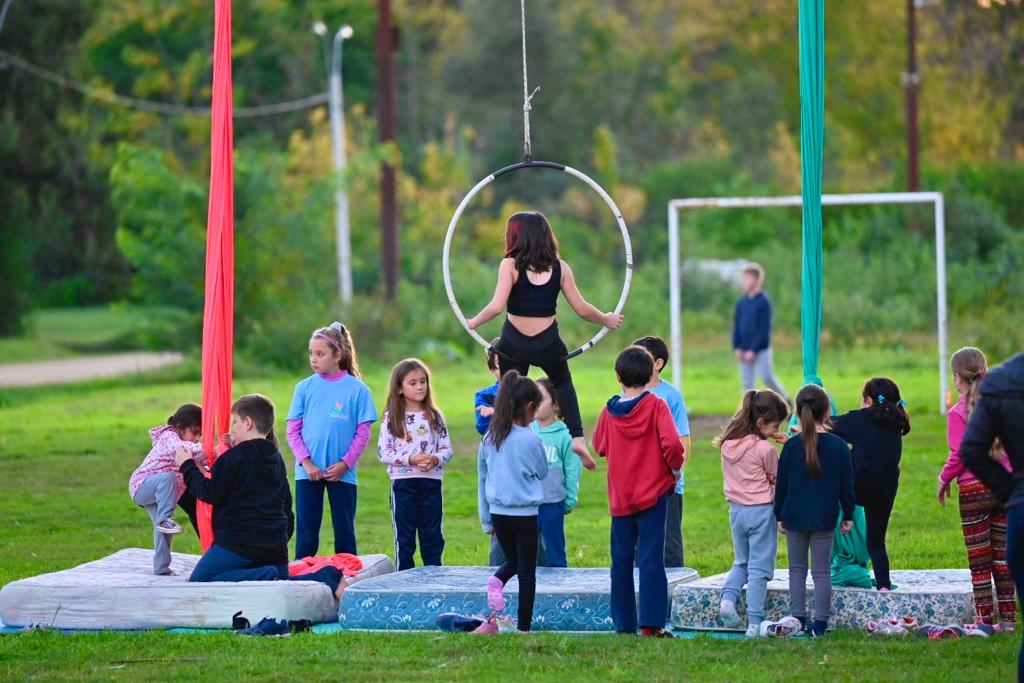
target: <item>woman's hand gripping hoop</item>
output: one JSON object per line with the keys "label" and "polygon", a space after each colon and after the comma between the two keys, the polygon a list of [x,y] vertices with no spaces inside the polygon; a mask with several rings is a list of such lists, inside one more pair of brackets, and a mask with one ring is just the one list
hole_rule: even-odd
{"label": "woman's hand gripping hoop", "polygon": [[[620,314],[626,302],[630,288],[633,268],[632,247],[627,227],[619,209],[613,200],[603,188],[592,179],[574,168],[553,162],[529,160],[502,168],[478,182],[462,200],[455,211],[448,228],[443,249],[443,276],[449,303],[458,320],[471,337],[486,349],[491,350],[491,345],[474,330],[469,328],[465,317],[458,303],[451,283],[450,262],[450,248],[457,224],[469,202],[485,187],[502,175],[518,170],[531,168],[552,169],[562,171],[586,183],[600,196],[611,211],[619,227],[625,249],[625,274],[622,291],[613,313]],[[609,331],[609,327],[603,327],[591,339],[567,355],[565,359],[571,359],[587,351],[597,344]]]}

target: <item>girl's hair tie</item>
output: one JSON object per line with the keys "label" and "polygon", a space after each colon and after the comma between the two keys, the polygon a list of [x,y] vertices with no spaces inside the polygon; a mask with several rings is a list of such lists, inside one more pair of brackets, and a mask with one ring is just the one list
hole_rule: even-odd
{"label": "girl's hair tie", "polygon": [[344,332],[344,325],[338,321],[330,323],[329,328],[334,330],[340,333]]}
{"label": "girl's hair tie", "polygon": [[877,397],[877,403],[880,405],[884,404],[885,400],[885,398],[883,394],[879,394]]}
{"label": "girl's hair tie", "polygon": [[900,399],[897,403],[900,407],[904,407],[906,404],[906,402],[902,399]]}

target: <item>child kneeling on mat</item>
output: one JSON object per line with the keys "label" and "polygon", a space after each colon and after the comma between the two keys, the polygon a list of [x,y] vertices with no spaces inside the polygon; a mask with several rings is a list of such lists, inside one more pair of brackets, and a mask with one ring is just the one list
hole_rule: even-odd
{"label": "child kneeling on mat", "polygon": [[326,567],[313,573],[290,578],[288,571],[288,542],[295,528],[291,494],[284,463],[273,434],[274,406],[268,398],[258,394],[242,396],[232,407],[229,442],[233,445],[216,460],[209,479],[200,471],[188,450],[179,446],[174,456],[189,490],[200,500],[213,505],[212,526],[215,541],[193,570],[189,582],[299,580],[323,582],[339,597],[343,587],[341,571],[334,567]]}
{"label": "child kneeling on mat", "polygon": [[609,399],[598,420],[594,437],[594,449],[608,461],[607,480],[611,524],[611,614],[617,633],[635,634],[638,626],[638,613],[633,580],[634,556],[639,568],[639,627],[642,636],[672,637],[664,628],[668,611],[668,589],[664,558],[667,502],[684,463],[684,450],[667,404],[645,389],[654,374],[654,359],[644,347],[632,346],[620,352],[614,368],[623,393]]}
{"label": "child kneeling on mat", "polygon": [[154,526],[154,549],[153,570],[155,575],[169,575],[173,573],[170,568],[171,554],[170,548],[172,535],[180,533],[183,529],[172,517],[175,506],[180,502],[186,486],[175,462],[175,451],[180,447],[185,448],[205,465],[206,459],[200,443],[201,429],[201,407],[195,404],[183,404],[165,423],[148,431],[152,441],[152,447],[144,460],[132,474],[129,483],[129,492],[133,501],[148,512]]}

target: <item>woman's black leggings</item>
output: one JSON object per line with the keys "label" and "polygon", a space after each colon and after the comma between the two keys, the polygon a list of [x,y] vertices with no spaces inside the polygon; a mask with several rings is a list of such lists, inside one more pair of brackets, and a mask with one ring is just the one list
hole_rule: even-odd
{"label": "woman's black leggings", "polygon": [[502,331],[498,349],[499,368],[502,376],[513,369],[525,377],[531,366],[540,367],[551,382],[566,425],[573,438],[582,437],[584,433],[577,396],[566,357],[569,351],[559,336],[557,322],[533,337],[525,336],[506,319]]}
{"label": "woman's black leggings", "polygon": [[506,559],[494,574],[504,585],[514,576],[518,576],[519,584],[518,615],[518,630],[528,632],[531,628],[536,589],[537,546],[538,540],[538,515],[526,516],[514,516],[491,514],[492,526]]}

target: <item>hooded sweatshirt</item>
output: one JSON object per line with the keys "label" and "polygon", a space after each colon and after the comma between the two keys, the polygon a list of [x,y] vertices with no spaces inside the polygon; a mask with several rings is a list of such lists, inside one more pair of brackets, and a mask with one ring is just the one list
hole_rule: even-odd
{"label": "hooded sweatshirt", "polygon": [[645,510],[655,505],[660,497],[673,490],[676,482],[675,473],[681,469],[684,461],[684,450],[670,412],[664,401],[646,391],[634,399],[624,399],[616,395],[608,401],[598,420],[593,439],[595,450],[608,461],[607,482],[610,512],[613,517],[628,516]]}
{"label": "hooded sweatshirt", "polygon": [[530,424],[530,428],[541,437],[545,451],[550,474],[543,480],[544,499],[542,503],[563,503],[565,512],[575,508],[578,498],[579,481],[583,465],[572,449],[572,439],[565,423],[559,419],[548,426],[543,428],[537,420]]}
{"label": "hooded sweatshirt", "polygon": [[206,478],[192,460],[185,461],[180,469],[190,492],[198,499],[213,505],[212,523],[214,543],[257,563],[279,565],[288,563],[288,542],[294,530],[291,496],[284,462],[276,445],[267,439],[254,439],[235,445],[218,458],[212,469],[210,478]]}
{"label": "hooded sweatshirt", "polygon": [[484,438],[478,451],[478,498],[479,514],[483,530],[488,533],[493,530],[491,514],[511,516],[534,516],[538,514],[538,506],[544,502],[544,490],[542,482],[548,475],[549,471],[546,454],[540,437],[527,427],[514,425],[500,448],[496,448],[490,435]]}
{"label": "hooded sweatshirt", "polygon": [[721,456],[725,496],[728,501],[741,505],[760,505],[773,503],[775,490],[774,482],[778,469],[778,454],[769,441],[756,435],[748,435],[743,437],[726,441],[721,444]]}

